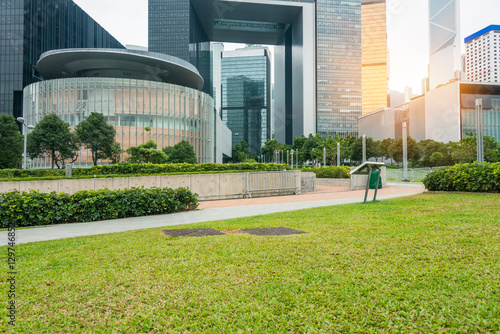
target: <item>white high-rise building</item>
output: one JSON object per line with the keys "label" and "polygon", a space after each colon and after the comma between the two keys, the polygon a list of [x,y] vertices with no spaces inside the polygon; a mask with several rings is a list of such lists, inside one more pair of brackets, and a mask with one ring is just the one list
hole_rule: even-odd
{"label": "white high-rise building", "polygon": [[460,45],[461,47],[460,34],[460,0],[429,0],[429,32],[430,36],[429,83],[429,88],[432,89],[439,85],[448,83],[449,81],[457,78],[457,70],[460,70],[461,56]]}
{"label": "white high-rise building", "polygon": [[491,25],[465,38],[466,52],[465,56],[466,60],[466,73],[467,81],[480,82],[492,82],[496,83],[500,82],[500,25]]}

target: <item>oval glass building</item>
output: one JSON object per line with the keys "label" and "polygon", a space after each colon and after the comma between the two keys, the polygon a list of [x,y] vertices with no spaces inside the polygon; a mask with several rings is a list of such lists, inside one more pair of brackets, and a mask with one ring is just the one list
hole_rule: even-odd
{"label": "oval glass building", "polygon": [[[24,90],[24,100],[23,111],[27,124],[35,125],[46,115],[54,113],[73,127],[83,120],[93,111],[104,115],[108,123],[115,127],[117,141],[125,151],[129,146],[136,146],[152,140],[158,143],[158,149],[176,144],[183,140],[189,141],[194,148],[199,163],[215,161],[216,126],[220,128],[219,134],[229,135],[229,139],[223,138],[221,145],[230,141],[230,132],[214,112],[213,98],[200,90],[203,86],[203,80],[194,66],[178,58],[150,52],[115,49],[65,49],[50,51],[42,54],[36,67],[45,80],[27,86]],[[85,166],[92,166],[90,153],[83,147],[76,165]],[[49,165],[49,160],[39,159],[32,162],[32,167],[45,167]]]}

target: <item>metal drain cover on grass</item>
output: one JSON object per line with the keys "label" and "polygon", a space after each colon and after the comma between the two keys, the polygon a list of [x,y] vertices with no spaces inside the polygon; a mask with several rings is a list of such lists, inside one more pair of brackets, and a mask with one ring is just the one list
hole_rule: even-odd
{"label": "metal drain cover on grass", "polygon": [[199,229],[181,229],[163,230],[164,233],[169,236],[174,237],[199,237],[206,236],[225,235],[225,234],[217,230],[216,230],[209,228],[201,228]]}
{"label": "metal drain cover on grass", "polygon": [[252,235],[263,236],[275,236],[286,235],[299,234],[308,233],[306,232],[289,228],[285,227],[272,227],[268,228],[244,229],[240,230],[242,231]]}

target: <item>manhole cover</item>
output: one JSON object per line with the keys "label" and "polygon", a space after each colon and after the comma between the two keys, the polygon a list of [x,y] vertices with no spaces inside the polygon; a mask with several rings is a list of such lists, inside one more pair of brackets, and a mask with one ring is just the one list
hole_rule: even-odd
{"label": "manhole cover", "polygon": [[199,229],[181,229],[163,230],[164,233],[169,236],[174,237],[197,237],[208,236],[221,235],[225,235],[225,234],[217,230],[209,228],[201,228]]}
{"label": "manhole cover", "polygon": [[263,236],[275,236],[286,235],[299,234],[308,233],[306,232],[289,228],[285,227],[272,227],[268,228],[244,229],[240,230],[242,231],[252,235]]}

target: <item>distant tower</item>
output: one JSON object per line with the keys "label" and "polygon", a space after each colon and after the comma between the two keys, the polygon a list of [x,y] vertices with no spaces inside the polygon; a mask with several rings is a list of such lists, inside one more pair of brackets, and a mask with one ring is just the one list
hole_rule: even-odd
{"label": "distant tower", "polygon": [[441,84],[445,84],[456,77],[456,71],[460,69],[461,60],[460,43],[460,0],[429,0],[429,39],[430,43],[429,78],[429,88],[432,89]]}
{"label": "distant tower", "polygon": [[361,13],[362,39],[362,115],[388,106],[388,55],[386,25],[386,0],[362,0]]}
{"label": "distant tower", "polygon": [[466,67],[467,81],[484,82],[489,82],[500,83],[500,25],[491,25],[465,38],[466,52],[465,59]]}

